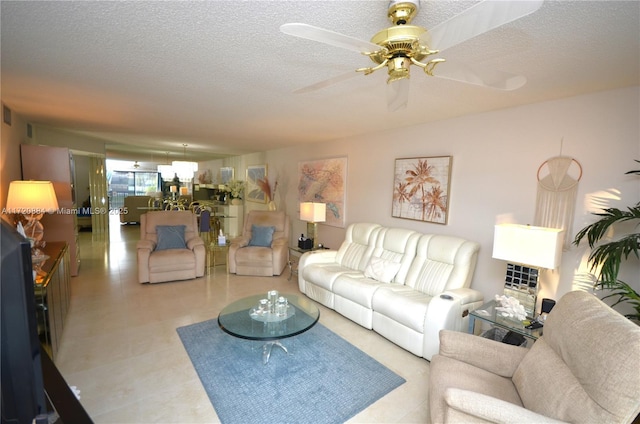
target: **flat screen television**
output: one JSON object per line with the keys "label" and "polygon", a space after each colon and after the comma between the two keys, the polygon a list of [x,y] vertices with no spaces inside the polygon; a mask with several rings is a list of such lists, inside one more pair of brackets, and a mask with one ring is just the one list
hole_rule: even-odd
{"label": "flat screen television", "polygon": [[37,329],[30,243],[5,221],[1,219],[0,250],[1,261],[0,268],[0,325],[1,367],[0,371],[1,387],[1,423],[31,423],[37,418],[47,417],[41,357],[41,349]]}

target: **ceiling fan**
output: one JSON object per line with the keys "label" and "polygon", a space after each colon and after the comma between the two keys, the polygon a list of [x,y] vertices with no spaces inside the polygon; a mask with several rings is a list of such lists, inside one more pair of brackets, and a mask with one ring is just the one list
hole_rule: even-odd
{"label": "ceiling fan", "polygon": [[296,90],[295,93],[304,93],[317,90],[350,78],[361,73],[368,75],[386,66],[388,75],[387,101],[389,110],[394,111],[405,108],[408,103],[411,65],[421,68],[428,75],[503,90],[514,90],[526,84],[526,77],[495,70],[486,70],[455,63],[448,62],[446,66],[438,66],[447,60],[437,56],[447,49],[486,32],[535,12],[540,8],[544,0],[520,1],[482,1],[429,30],[418,26],[409,25],[419,10],[419,0],[390,0],[387,14],[394,26],[381,30],[372,37],[370,42],[325,29],[302,23],[288,23],[279,27],[283,33],[362,53],[370,58],[375,64],[370,67],[366,67]]}

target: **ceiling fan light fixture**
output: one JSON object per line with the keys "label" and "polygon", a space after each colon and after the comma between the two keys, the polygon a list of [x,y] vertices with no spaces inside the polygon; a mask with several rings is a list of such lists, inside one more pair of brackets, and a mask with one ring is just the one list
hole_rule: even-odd
{"label": "ceiling fan light fixture", "polygon": [[411,62],[407,57],[398,56],[400,57],[395,57],[389,60],[387,64],[388,68],[388,75],[387,84],[403,79],[410,79],[410,68]]}

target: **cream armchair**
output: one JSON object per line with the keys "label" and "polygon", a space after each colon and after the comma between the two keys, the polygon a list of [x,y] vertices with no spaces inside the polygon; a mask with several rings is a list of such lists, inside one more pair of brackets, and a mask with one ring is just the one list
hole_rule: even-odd
{"label": "cream armchair", "polygon": [[204,276],[205,260],[206,253],[204,241],[200,238],[196,215],[189,211],[153,211],[141,215],[140,220],[141,237],[137,244],[138,277],[139,283],[156,283],[170,281],[191,279]]}
{"label": "cream armchair", "polygon": [[231,242],[228,260],[229,272],[239,275],[267,276],[280,275],[288,263],[289,223],[289,217],[282,211],[258,211],[254,210],[248,213],[245,221],[242,235]]}
{"label": "cream armchair", "polygon": [[638,355],[640,351],[640,327],[622,316],[594,296],[583,291],[573,291],[563,296],[548,316],[544,328],[544,335],[529,349],[510,345],[468,334],[443,330],[440,334],[440,353],[432,358],[430,369],[429,396],[432,423],[472,422],[511,423],[547,423],[551,422],[594,423],[631,423],[640,411],[640,373],[638,369]]}

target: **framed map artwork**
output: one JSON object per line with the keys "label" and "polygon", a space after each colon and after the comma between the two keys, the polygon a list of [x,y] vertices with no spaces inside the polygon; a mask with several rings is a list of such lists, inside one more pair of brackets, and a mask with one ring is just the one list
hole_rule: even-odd
{"label": "framed map artwork", "polygon": [[248,201],[260,203],[266,203],[267,200],[265,192],[261,190],[257,183],[258,180],[264,179],[267,175],[267,165],[256,165],[254,166],[248,166],[246,173],[246,181],[247,185],[246,189],[245,198]]}
{"label": "framed map artwork", "polygon": [[448,216],[451,168],[452,156],[443,156],[441,157],[429,157],[396,159],[395,166],[392,207],[392,216],[397,217],[447,225]]}
{"label": "framed map artwork", "polygon": [[337,227],[345,227],[345,221],[346,186],[347,164],[347,157],[320,160],[299,162],[298,167],[298,198],[299,202],[314,202],[326,204],[326,219],[325,224]]}

